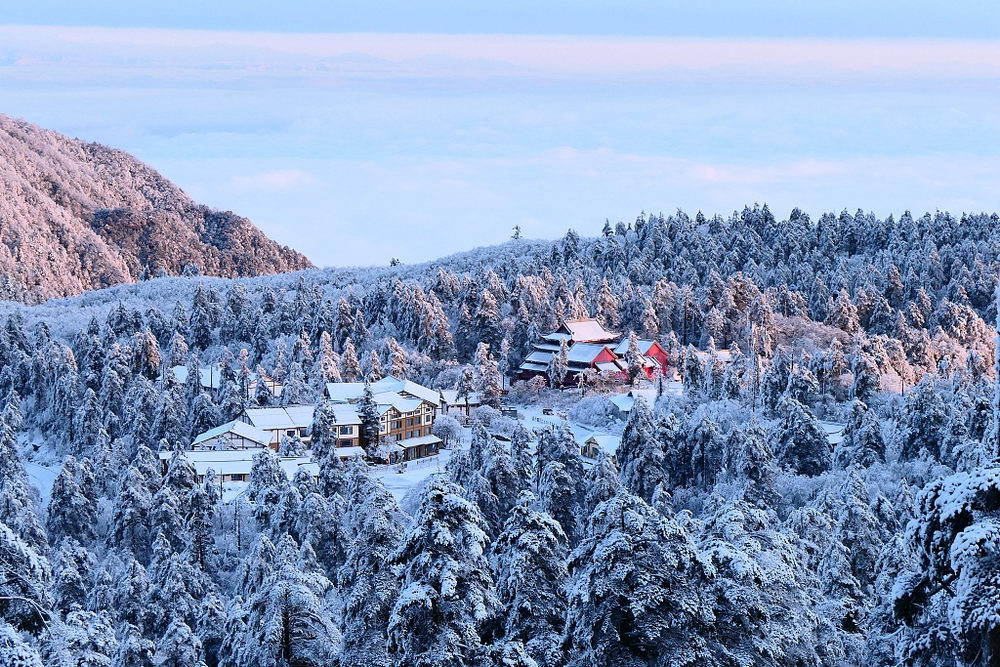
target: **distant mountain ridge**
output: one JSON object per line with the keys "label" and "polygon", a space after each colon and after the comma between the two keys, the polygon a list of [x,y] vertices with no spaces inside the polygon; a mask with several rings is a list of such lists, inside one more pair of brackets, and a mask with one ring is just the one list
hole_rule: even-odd
{"label": "distant mountain ridge", "polygon": [[217,211],[192,201],[180,188],[128,153],[95,143],[88,143],[0,114],[0,299],[34,302],[136,281],[145,276],[163,273],[178,275],[188,266],[196,267],[201,274],[225,277],[242,277],[293,271],[313,266],[303,255],[266,237],[250,220],[230,212]]}

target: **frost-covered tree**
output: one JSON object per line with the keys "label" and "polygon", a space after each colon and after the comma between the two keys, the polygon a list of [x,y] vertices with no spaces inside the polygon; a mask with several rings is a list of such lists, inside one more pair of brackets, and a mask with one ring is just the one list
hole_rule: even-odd
{"label": "frost-covered tree", "polygon": [[361,398],[358,403],[357,411],[362,423],[360,428],[362,445],[371,455],[378,446],[381,438],[380,433],[381,411],[375,400],[370,385],[366,382]]}
{"label": "frost-covered tree", "polygon": [[480,626],[495,613],[497,604],[491,572],[484,562],[488,541],[483,520],[476,506],[464,498],[459,487],[440,476],[433,476],[425,486],[419,509],[412,525],[392,561],[402,572],[401,592],[388,621],[389,653],[394,665],[401,667],[438,665],[442,667],[471,666],[479,664],[481,646]]}
{"label": "frost-covered tree", "polygon": [[825,432],[809,411],[798,401],[787,396],[779,402],[778,410],[781,416],[781,421],[776,432],[777,444],[780,460],[798,474],[814,476],[829,470],[832,465],[832,454]]}
{"label": "frost-covered tree", "polygon": [[340,374],[344,381],[349,382],[356,382],[362,379],[363,373],[360,361],[352,339],[348,337],[345,342],[341,356],[341,365]]}
{"label": "frost-covered tree", "polygon": [[35,648],[21,636],[7,620],[0,618],[0,653],[11,667],[43,667],[40,656]]}
{"label": "frost-covered tree", "polygon": [[345,562],[339,573],[339,585],[345,591],[344,616],[344,645],[341,657],[342,663],[367,667],[379,667],[392,664],[389,657],[387,632],[390,616],[399,593],[399,583],[395,573],[389,565],[389,561],[401,544],[405,527],[403,516],[393,497],[383,486],[355,466],[350,475],[350,501],[355,508],[350,541]]}
{"label": "frost-covered tree", "polygon": [[629,333],[628,342],[625,359],[629,381],[633,384],[644,372],[644,359],[640,350],[638,340],[637,334],[633,331]]}
{"label": "frost-covered tree", "polygon": [[993,665],[1000,657],[1000,617],[997,613],[1000,588],[996,575],[1000,558],[996,537],[1000,511],[1000,467],[995,464],[937,479],[926,486],[917,497],[916,515],[906,529],[906,539],[911,560],[910,565],[897,579],[893,590],[895,615],[908,627],[899,648],[904,659],[915,664]]}
{"label": "frost-covered tree", "polygon": [[697,538],[702,560],[715,573],[707,583],[706,596],[712,606],[713,622],[706,637],[712,649],[715,664],[740,663],[762,665],[823,664],[839,657],[825,652],[827,645],[835,643],[836,629],[825,626],[812,608],[820,594],[818,581],[813,573],[801,566],[801,556],[795,540],[777,526],[772,514],[743,500],[725,500],[718,496],[711,496],[706,518]]}
{"label": "frost-covered tree", "polygon": [[492,547],[491,558],[497,581],[497,592],[503,612],[503,636],[508,640],[514,639],[522,643],[527,654],[541,667],[546,667],[564,664],[565,658],[561,644],[566,612],[565,588],[568,577],[566,568],[567,540],[559,524],[548,515],[535,509],[536,499],[530,492],[524,492],[512,510],[503,529]]}
{"label": "frost-covered tree", "polygon": [[293,665],[328,665],[334,660],[338,635],[325,602],[331,583],[322,574],[302,569],[300,565],[298,544],[286,534],[279,544],[273,570],[264,580],[261,586],[247,602],[247,618],[244,639],[240,648],[241,664],[251,664],[266,667],[281,667]]}
{"label": "frost-covered tree", "polygon": [[480,393],[480,400],[482,404],[494,408],[499,408],[503,389],[503,380],[496,361],[491,354],[490,349],[486,343],[480,343],[475,354],[475,372],[477,388]]}
{"label": "frost-covered tree", "polygon": [[569,559],[570,578],[565,640],[569,653],[568,664],[573,666],[666,665],[689,665],[712,664],[707,638],[712,618],[712,607],[706,595],[707,575],[689,536],[679,524],[662,516],[639,498],[622,489],[615,497],[599,505],[589,519],[586,535]]}
{"label": "frost-covered tree", "polygon": [[390,336],[386,340],[386,351],[388,356],[389,368],[389,374],[398,378],[404,379],[408,377],[409,373],[409,364],[406,353],[402,346],[398,343],[396,339]]}
{"label": "frost-covered tree", "polygon": [[5,621],[20,630],[37,630],[45,626],[49,618],[52,602],[48,588],[52,577],[51,567],[45,555],[19,536],[7,524],[0,520],[0,589],[0,615]]}
{"label": "frost-covered tree", "polygon": [[565,339],[561,339],[560,342],[559,350],[552,355],[549,362],[547,373],[550,384],[554,387],[562,387],[568,371],[568,349]]}
{"label": "frost-covered tree", "polygon": [[656,423],[651,409],[644,399],[640,397],[636,401],[631,411],[616,454],[622,482],[635,494],[647,501],[651,500],[653,492],[666,476],[664,447],[657,437]]}
{"label": "frost-covered tree", "polygon": [[70,455],[64,459],[61,471],[53,483],[50,499],[46,524],[49,540],[54,544],[64,537],[72,537],[87,544],[96,537],[97,523],[97,508],[93,498],[89,498],[84,493],[78,481],[80,474],[76,459]]}

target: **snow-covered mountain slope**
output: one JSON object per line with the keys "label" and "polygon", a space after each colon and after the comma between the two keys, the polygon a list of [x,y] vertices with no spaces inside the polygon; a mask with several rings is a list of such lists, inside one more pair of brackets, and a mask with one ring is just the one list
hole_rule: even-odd
{"label": "snow-covered mountain slope", "polygon": [[0,297],[32,302],[135,281],[144,275],[179,274],[189,265],[206,275],[233,277],[292,271],[310,266],[309,261],[300,254],[269,239],[246,218],[198,205],[165,177],[127,153],[94,143],[87,143],[0,114]]}

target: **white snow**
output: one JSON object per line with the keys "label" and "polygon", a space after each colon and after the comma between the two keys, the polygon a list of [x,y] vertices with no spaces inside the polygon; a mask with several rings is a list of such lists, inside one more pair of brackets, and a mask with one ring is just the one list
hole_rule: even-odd
{"label": "white snow", "polygon": [[29,482],[39,493],[41,503],[44,507],[48,504],[53,484],[59,472],[59,468],[45,467],[34,463],[26,462],[24,466]]}

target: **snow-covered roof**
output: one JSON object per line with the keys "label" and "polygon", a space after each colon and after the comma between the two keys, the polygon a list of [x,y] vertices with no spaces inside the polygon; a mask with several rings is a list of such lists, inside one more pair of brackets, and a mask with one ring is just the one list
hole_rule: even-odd
{"label": "snow-covered roof", "polygon": [[571,363],[583,363],[590,364],[608,346],[603,344],[575,342],[570,348],[568,352],[568,361]]}
{"label": "snow-covered roof", "polygon": [[573,340],[577,342],[607,342],[617,339],[619,334],[607,331],[597,319],[564,320],[561,327],[571,334]]}
{"label": "snow-covered roof", "polygon": [[563,340],[570,340],[572,336],[568,333],[558,332],[554,332],[542,335],[542,339],[549,341],[554,341],[556,344],[558,350],[558,343]]}
{"label": "snow-covered roof", "polygon": [[535,350],[528,354],[525,360],[527,362],[543,364],[548,364],[554,353],[540,350]]}
{"label": "snow-covered roof", "polygon": [[[379,408],[380,414],[384,414],[389,408],[394,408],[401,413],[410,413],[420,408],[425,401],[419,398],[409,398],[404,396],[397,392],[390,391],[373,395],[374,399]],[[434,405],[438,404],[436,399]]]}
{"label": "snow-covered roof", "polygon": [[[216,365],[200,367],[199,371],[202,387],[209,389],[219,389],[221,386],[221,369]],[[181,365],[170,368],[179,383],[184,384],[187,380],[188,374],[188,370],[187,366]]]}
{"label": "snow-covered roof", "polygon": [[481,402],[480,392],[470,392],[467,398],[459,398],[457,390],[442,390],[441,394],[445,402],[446,403],[451,406],[465,406],[467,402],[470,406],[475,405],[479,405]]}
{"label": "snow-covered roof", "polygon": [[620,412],[629,412],[634,405],[635,399],[629,395],[625,394],[623,395],[617,395],[609,398],[610,402],[617,407]]}
{"label": "snow-covered roof", "polygon": [[341,404],[333,404],[332,408],[335,418],[337,424],[342,425],[357,425],[361,424],[361,419],[353,405]]}
{"label": "snow-covered roof", "polygon": [[208,440],[214,439],[227,433],[232,433],[236,435],[258,443],[263,446],[268,444],[271,440],[270,436],[254,426],[238,420],[237,419],[204,432],[195,437],[193,445],[199,444]]}
{"label": "snow-covered roof", "polygon": [[305,428],[311,426],[315,407],[310,405],[293,405],[295,406],[249,408],[245,409],[245,414],[252,424],[259,429],[266,431],[297,428]]}
{"label": "snow-covered roof", "polygon": [[622,370],[621,366],[615,361],[609,362],[603,362],[596,364],[597,369],[601,371],[617,371]]}
{"label": "snow-covered roof", "polygon": [[[731,359],[731,352],[727,349],[718,349],[716,352],[716,358],[721,362],[728,363]],[[709,360],[710,354],[705,351],[696,351],[696,356],[703,362]]]}
{"label": "snow-covered roof", "polygon": [[283,457],[279,459],[279,464],[289,479],[293,479],[298,470],[302,468],[306,470],[313,476],[319,476],[319,466],[312,461],[310,457]]}
{"label": "snow-covered roof", "polygon": [[[629,340],[627,336],[617,344],[613,351],[619,356],[623,356],[627,353],[629,345]],[[640,354],[645,355],[653,345],[654,341],[645,339],[638,339],[638,347]]]}
{"label": "snow-covered roof", "polygon": [[349,446],[347,447],[337,447],[337,453],[340,458],[345,458],[362,457],[366,454],[364,448],[357,446]]}
{"label": "snow-covered roof", "polygon": [[[252,468],[254,456],[260,452],[264,451],[262,447],[242,450],[229,450],[185,451],[184,455],[194,468],[198,475],[205,475],[210,468],[218,475],[229,475],[240,474],[249,476]],[[279,457],[279,465],[289,479],[293,479],[298,469],[303,467],[313,475],[318,475],[319,468],[308,455],[298,457]],[[158,456],[162,460],[169,461],[173,456],[173,451],[161,451]],[[364,454],[361,447],[344,447],[337,450],[351,450],[353,456],[355,450],[361,450],[357,454]]]}
{"label": "snow-covered roof", "polygon": [[[240,450],[186,450],[182,453],[188,461],[193,464],[200,462],[218,462],[222,463],[234,461],[239,461],[244,459],[251,460],[256,453],[263,451],[263,447],[259,448],[251,448]],[[160,450],[158,454],[159,459],[163,461],[168,461],[172,459],[174,455],[174,450]]]}
{"label": "snow-covered roof", "polygon": [[621,437],[616,435],[606,434],[593,434],[585,440],[585,443],[590,443],[594,444],[601,450],[610,455],[614,455],[621,443]]}
{"label": "snow-covered roof", "polygon": [[[383,406],[391,405],[399,410],[404,404],[399,401],[416,401],[418,406],[420,401],[425,401],[435,406],[439,406],[439,397],[437,391],[408,380],[402,380],[392,376],[387,376],[382,379],[369,385],[376,402]],[[356,402],[362,398],[364,391],[364,383],[327,383],[326,388],[327,394],[331,400],[343,402]],[[408,412],[417,408],[413,407],[402,411]]]}
{"label": "snow-covered roof", "polygon": [[409,380],[402,379],[389,375],[371,385],[373,393],[395,392],[409,395],[431,403],[436,406],[438,405],[438,393],[437,391]]}
{"label": "snow-covered roof", "polygon": [[525,361],[521,364],[519,368],[523,370],[538,371],[547,371],[547,365],[538,363]]}
{"label": "snow-covered roof", "polygon": [[425,436],[415,437],[396,441],[395,443],[404,448],[408,448],[417,446],[440,443],[443,441],[438,436],[432,435],[427,435]]}
{"label": "snow-covered roof", "polygon": [[355,383],[342,382],[338,383],[327,383],[326,388],[327,394],[331,400],[338,401],[351,401],[360,399],[363,394],[364,388],[364,383]]}
{"label": "snow-covered roof", "polygon": [[622,394],[610,397],[609,400],[613,404],[622,412],[629,412],[634,406],[636,398],[641,397],[650,405],[654,404],[657,397],[655,388],[651,389],[632,389],[626,394]]}

